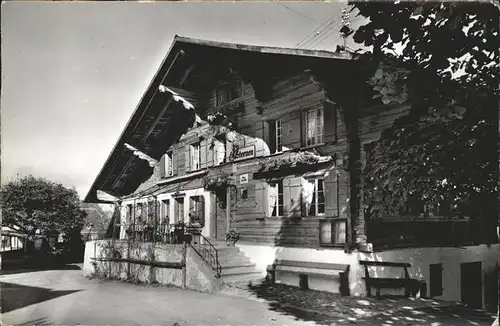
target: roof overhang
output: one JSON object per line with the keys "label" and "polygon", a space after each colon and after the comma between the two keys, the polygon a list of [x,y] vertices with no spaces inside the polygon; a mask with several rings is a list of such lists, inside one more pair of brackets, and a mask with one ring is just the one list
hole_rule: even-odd
{"label": "roof overhang", "polygon": [[281,56],[294,60],[300,59],[324,62],[328,59],[347,60],[353,59],[350,53],[337,53],[324,51],[257,46],[219,42],[195,39],[176,36],[167,54],[139,102],[136,108],[107,159],[85,198],[84,202],[103,203],[113,203],[113,200],[102,199],[98,198],[97,192],[101,191],[118,198],[128,195],[134,191],[138,186],[148,178],[152,171],[152,167],[126,147],[126,143],[155,160],[159,160],[164,152],[181,136],[186,125],[191,125],[195,122],[184,118],[180,112],[185,111],[186,105],[179,97],[183,99],[190,98],[189,94],[181,94],[183,79],[188,71],[193,68],[194,61],[212,56],[216,56],[222,52],[232,55],[237,54],[242,56],[253,55],[271,57]]}

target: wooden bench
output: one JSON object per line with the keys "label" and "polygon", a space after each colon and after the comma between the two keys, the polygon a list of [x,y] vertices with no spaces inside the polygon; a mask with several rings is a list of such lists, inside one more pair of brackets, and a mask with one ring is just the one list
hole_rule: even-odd
{"label": "wooden bench", "polygon": [[[380,288],[390,288],[394,289],[403,288],[405,289],[405,296],[416,296],[419,290],[420,281],[415,279],[411,279],[409,275],[408,268],[411,267],[411,263],[393,262],[368,261],[363,260],[358,262],[365,267],[365,279],[368,297],[372,297],[371,286],[375,287],[377,291],[376,296],[380,298]],[[404,278],[376,277],[370,276],[369,269],[370,266],[404,268]]]}
{"label": "wooden bench", "polygon": [[336,278],[340,279],[340,293],[344,295],[349,295],[349,286],[348,275],[350,266],[345,264],[336,264],[328,263],[310,262],[286,260],[276,260],[273,265],[269,265],[267,268],[268,278],[274,284],[276,280],[276,272],[281,271],[299,275],[301,287],[307,289],[308,287],[308,281],[304,281],[305,276],[318,276],[324,278]]}

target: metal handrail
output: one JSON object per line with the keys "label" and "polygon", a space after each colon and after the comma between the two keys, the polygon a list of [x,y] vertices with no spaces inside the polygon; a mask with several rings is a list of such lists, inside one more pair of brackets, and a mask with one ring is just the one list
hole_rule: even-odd
{"label": "metal handrail", "polygon": [[202,235],[200,231],[194,233],[190,230],[196,229],[196,227],[189,224],[186,227],[186,232],[190,233],[191,235],[200,237],[200,241],[197,241],[197,243],[191,243],[191,246],[194,250],[213,270],[217,278],[220,278],[222,272],[222,268],[219,262],[219,258],[218,251],[215,247],[206,237]]}

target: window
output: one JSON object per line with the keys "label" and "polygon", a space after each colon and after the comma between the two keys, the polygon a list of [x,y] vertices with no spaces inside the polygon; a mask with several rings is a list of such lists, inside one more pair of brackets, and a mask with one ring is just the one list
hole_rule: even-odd
{"label": "window", "polygon": [[176,223],[180,221],[184,221],[184,198],[182,197],[178,197],[180,198],[175,198],[174,215],[174,223]]}
{"label": "window", "polygon": [[170,210],[170,201],[168,200],[163,200],[161,201],[160,212],[161,216],[160,217],[160,229],[162,233],[166,233],[168,229],[168,225],[170,224],[169,220]]}
{"label": "window", "polygon": [[135,213],[135,223],[138,224],[142,224],[145,220],[145,208],[143,204],[144,203],[137,203]]}
{"label": "window", "polygon": [[281,119],[277,119],[269,122],[269,129],[270,149],[271,153],[275,153],[283,151],[282,150],[283,145],[282,140],[282,121]]}
{"label": "window", "polygon": [[283,202],[284,204],[283,191],[283,181],[280,181],[269,185],[269,216],[274,216],[279,217],[284,215]]}
{"label": "window", "polygon": [[127,214],[126,219],[129,223],[132,220],[133,208],[131,204],[127,205]]}
{"label": "window", "polygon": [[200,143],[196,143],[191,145],[191,170],[199,170],[201,167],[201,156]]}
{"label": "window", "polygon": [[311,202],[307,204],[309,204],[308,212],[308,216],[319,216],[325,214],[325,207],[324,184],[324,179],[314,179],[309,181],[313,187],[313,191],[312,198]]}
{"label": "window", "polygon": [[225,159],[226,153],[226,147],[224,141],[223,141],[219,139],[214,139],[213,142],[213,161],[215,166],[223,163]]}
{"label": "window", "polygon": [[173,175],[173,153],[171,152],[166,152],[164,161],[165,160],[164,164],[165,164],[164,168],[165,172],[165,176],[168,177]]}
{"label": "window", "polygon": [[150,224],[156,224],[156,219],[157,213],[156,208],[155,201],[149,201],[148,204],[148,209],[147,222]]}
{"label": "window", "polygon": [[203,227],[205,222],[204,205],[204,197],[202,196],[194,196],[190,197],[190,206],[189,217],[190,223],[199,223],[201,227]]}
{"label": "window", "polygon": [[306,146],[310,146],[320,144],[323,142],[323,130],[324,126],[323,113],[323,108],[318,108],[316,109],[311,109],[305,113],[305,125],[306,131],[305,129],[306,139]]}
{"label": "window", "polygon": [[320,245],[344,245],[346,242],[346,219],[324,219],[320,221]]}

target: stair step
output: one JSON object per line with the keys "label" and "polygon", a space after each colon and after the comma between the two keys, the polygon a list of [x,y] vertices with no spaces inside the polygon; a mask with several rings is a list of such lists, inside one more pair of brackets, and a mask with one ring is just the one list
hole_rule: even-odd
{"label": "stair step", "polygon": [[249,265],[251,266],[242,266],[226,267],[222,267],[221,277],[222,276],[223,277],[227,275],[233,275],[251,273],[256,272],[254,266]]}
{"label": "stair step", "polygon": [[255,265],[248,259],[237,257],[238,258],[224,259],[220,259],[219,257],[219,264],[222,266],[240,266]]}
{"label": "stair step", "polygon": [[263,278],[264,277],[262,272],[255,272],[239,274],[223,275],[221,277],[224,283],[229,284],[240,284],[246,282],[246,283],[259,280]]}
{"label": "stair step", "polygon": [[247,261],[239,260],[234,260],[232,261],[228,261],[220,262],[219,260],[219,264],[224,268],[243,267],[255,267],[255,264],[250,261],[246,260]]}
{"label": "stair step", "polygon": [[258,273],[262,273],[254,267],[236,267],[234,268],[224,269],[222,270],[222,274],[223,276],[240,275]]}

